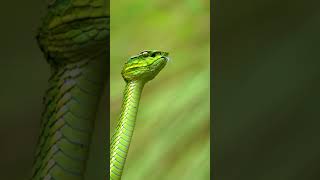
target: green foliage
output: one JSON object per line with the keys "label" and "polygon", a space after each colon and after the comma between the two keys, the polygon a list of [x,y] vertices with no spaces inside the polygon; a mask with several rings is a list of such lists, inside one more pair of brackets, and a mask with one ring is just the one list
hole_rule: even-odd
{"label": "green foliage", "polygon": [[123,1],[111,2],[111,53],[110,83],[111,87],[111,126],[110,137],[113,133],[119,117],[125,83],[120,74],[123,66],[129,57],[138,53],[143,50],[155,49],[169,52],[170,60],[160,74],[152,81],[147,84],[143,91],[137,118],[137,122],[124,171],[122,180],[161,179],[184,179],[209,179],[210,171],[210,119],[209,91],[210,87],[209,48],[209,1],[198,1],[194,0],[184,1],[149,1],[145,0],[133,1]]}

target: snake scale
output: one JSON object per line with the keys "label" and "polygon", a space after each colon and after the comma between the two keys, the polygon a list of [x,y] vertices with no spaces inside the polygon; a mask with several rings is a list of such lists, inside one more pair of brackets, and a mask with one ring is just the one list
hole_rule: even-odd
{"label": "snake scale", "polygon": [[78,180],[83,179],[90,145],[97,108],[101,94],[107,80],[107,58],[109,55],[109,16],[107,12],[107,1],[103,0],[57,0],[49,3],[48,12],[44,19],[37,36],[38,43],[47,60],[51,68],[51,76],[49,80],[49,87],[46,93],[43,101],[44,105],[41,121],[41,130],[37,146],[31,179],[34,180]]}
{"label": "snake scale", "polygon": [[136,117],[137,115],[140,97],[144,86],[147,82],[153,79],[161,70],[166,64],[168,60],[168,53],[160,51],[144,51],[139,54],[130,58],[126,63],[122,71],[122,75],[127,84],[124,91],[124,95],[122,107],[119,121],[115,132],[111,139],[110,154],[110,180],[117,180],[121,179],[122,172],[124,167],[127,155],[134,129]]}
{"label": "snake scale", "polygon": [[[94,124],[100,98],[107,80],[107,58],[109,54],[109,16],[107,12],[107,0],[57,0],[49,3],[48,12],[38,33],[37,37],[38,43],[51,68],[51,76],[49,80],[49,86],[43,100],[44,107],[41,119],[41,128],[33,165],[32,180],[83,180],[85,171]],[[153,79],[165,65],[168,59],[168,53],[160,51],[144,51],[126,61],[122,75],[127,84],[125,90],[121,114],[117,129],[111,141],[110,164],[110,179],[121,179],[122,172],[133,132],[141,93],[145,83]]]}

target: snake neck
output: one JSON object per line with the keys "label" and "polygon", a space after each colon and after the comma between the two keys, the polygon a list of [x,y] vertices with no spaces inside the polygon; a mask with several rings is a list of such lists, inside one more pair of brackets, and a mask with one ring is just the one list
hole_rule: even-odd
{"label": "snake neck", "polygon": [[[137,113],[140,99],[143,88],[145,83],[141,81],[132,81],[127,83],[124,92],[123,103],[122,105],[120,117],[119,121],[121,122],[126,121],[134,123],[136,118]],[[130,116],[128,116],[128,112]]]}
{"label": "snake neck", "polygon": [[32,180],[38,180],[42,179],[49,180],[53,179],[64,180],[79,180],[83,178],[90,145],[94,122],[99,101],[106,78],[106,67],[104,59],[106,55],[102,54],[90,59],[86,59],[52,68],[52,74],[49,80],[49,86],[44,99],[44,109],[42,114],[41,127],[41,131],[35,155],[35,159],[33,167]]}
{"label": "snake neck", "polygon": [[132,81],[128,82],[125,88],[123,102],[120,117],[116,130],[111,140],[110,164],[110,179],[115,180],[120,179],[123,170],[127,155],[134,129],[141,94],[145,83],[141,81]]}

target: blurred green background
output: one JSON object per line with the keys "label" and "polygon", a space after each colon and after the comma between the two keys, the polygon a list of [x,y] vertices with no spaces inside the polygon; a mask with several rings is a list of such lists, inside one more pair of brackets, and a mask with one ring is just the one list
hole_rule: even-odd
{"label": "blurred green background", "polygon": [[31,170],[34,148],[39,130],[42,105],[42,97],[45,91],[49,74],[49,67],[46,63],[37,45],[35,37],[37,28],[39,27],[40,21],[45,12],[45,2],[41,0],[35,0],[31,1],[2,1],[0,8],[0,21],[2,22],[0,26],[0,83],[0,156],[0,180],[21,180],[26,178]]}
{"label": "blurred green background", "polygon": [[320,179],[319,163],[320,157],[319,129],[320,125],[319,117],[320,87],[319,81],[320,77],[319,45],[320,39],[320,27],[319,20],[320,14],[318,1],[292,1],[248,0],[242,1],[224,0],[222,1],[215,1],[212,15],[213,29],[213,82],[213,109],[214,159],[214,167],[217,180],[237,180],[242,179],[249,180],[316,180]]}
{"label": "blurred green background", "polygon": [[144,179],[163,180],[201,180],[210,179],[210,11],[209,0],[198,0],[178,1],[166,0],[158,1],[140,0],[134,1],[124,0],[111,2],[111,40],[110,97],[111,113],[110,136],[112,136],[119,116],[125,83],[120,74],[124,64],[129,57],[135,55],[143,50],[153,49],[169,51],[171,60],[155,79],[145,85],[142,95],[134,133],[124,171],[122,180],[140,180]]}

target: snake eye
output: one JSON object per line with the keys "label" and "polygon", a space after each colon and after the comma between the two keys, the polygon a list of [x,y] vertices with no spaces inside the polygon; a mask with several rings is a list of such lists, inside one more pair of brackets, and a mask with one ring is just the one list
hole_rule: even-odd
{"label": "snake eye", "polygon": [[145,51],[141,52],[141,55],[146,56],[149,54],[148,51]]}

